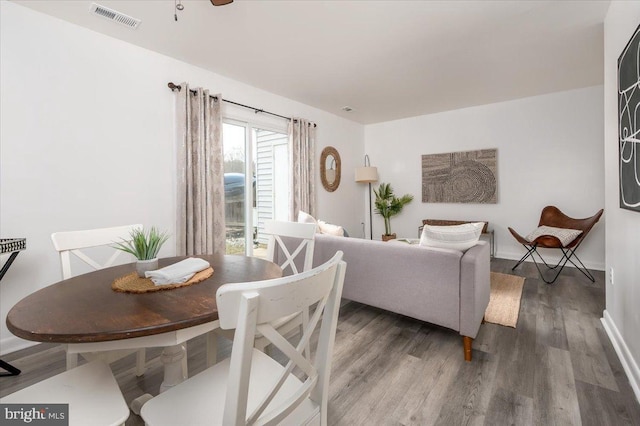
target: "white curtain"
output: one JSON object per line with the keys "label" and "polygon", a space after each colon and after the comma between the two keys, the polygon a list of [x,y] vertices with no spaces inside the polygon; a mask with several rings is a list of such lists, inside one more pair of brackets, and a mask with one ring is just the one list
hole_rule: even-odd
{"label": "white curtain", "polygon": [[177,212],[176,239],[177,243],[177,254],[186,256],[203,254],[226,253],[225,237],[226,239],[222,129],[222,118],[220,108],[222,99],[221,95],[210,96],[209,91],[201,88],[190,89],[186,83],[182,83],[180,91],[177,96],[178,155]]}
{"label": "white curtain", "polygon": [[290,163],[292,166],[292,172],[290,176],[291,183],[290,208],[290,220],[297,220],[298,212],[302,210],[313,216],[316,215],[315,172],[315,161],[314,156],[315,148],[316,128],[315,124],[304,119],[298,118],[292,118],[289,125]]}

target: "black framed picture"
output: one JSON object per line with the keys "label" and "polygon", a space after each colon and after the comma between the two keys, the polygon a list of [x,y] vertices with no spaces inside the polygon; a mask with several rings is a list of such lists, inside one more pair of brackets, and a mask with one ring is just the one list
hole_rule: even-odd
{"label": "black framed picture", "polygon": [[640,24],[618,58],[618,80],[619,158],[620,207],[626,209],[640,212]]}

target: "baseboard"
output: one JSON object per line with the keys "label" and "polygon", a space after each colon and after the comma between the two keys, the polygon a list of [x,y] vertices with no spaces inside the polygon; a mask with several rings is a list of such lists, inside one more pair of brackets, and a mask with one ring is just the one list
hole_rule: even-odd
{"label": "baseboard", "polygon": [[38,342],[29,341],[19,338],[15,336],[11,336],[0,341],[0,355],[4,355],[23,349],[39,344]]}
{"label": "baseboard", "polygon": [[[514,253],[498,251],[495,257],[498,258],[517,261],[522,257],[524,253]],[[584,261],[584,263],[587,269],[599,271],[605,271],[606,268],[604,263],[596,263],[592,262]],[[545,255],[545,259],[549,262],[557,263],[562,257],[551,256]],[[533,263],[530,257],[524,262],[529,262]],[[574,267],[570,263],[565,267]]]}
{"label": "baseboard", "polygon": [[628,378],[637,400],[640,402],[640,369],[634,359],[613,320],[605,309],[601,321],[607,334],[608,335],[617,354]]}

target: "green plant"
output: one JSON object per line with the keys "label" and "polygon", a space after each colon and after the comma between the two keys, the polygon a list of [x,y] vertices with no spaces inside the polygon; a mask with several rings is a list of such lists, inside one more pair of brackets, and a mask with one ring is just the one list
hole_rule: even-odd
{"label": "green plant", "polygon": [[127,241],[123,239],[121,242],[116,242],[114,248],[132,254],[139,260],[148,260],[156,258],[161,246],[168,240],[169,236],[166,232],[160,232],[153,226],[147,233],[142,229],[135,229],[130,232],[131,241]]}
{"label": "green plant", "polygon": [[375,203],[375,212],[384,218],[385,230],[385,235],[391,235],[390,218],[400,213],[405,205],[409,203],[413,200],[413,196],[409,194],[405,194],[401,198],[396,197],[390,184],[381,183],[378,190],[374,189],[374,192],[376,196]]}

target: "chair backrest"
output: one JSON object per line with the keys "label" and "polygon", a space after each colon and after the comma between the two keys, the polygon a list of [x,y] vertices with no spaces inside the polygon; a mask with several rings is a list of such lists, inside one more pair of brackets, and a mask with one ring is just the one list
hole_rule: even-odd
{"label": "chair backrest", "polygon": [[[216,297],[221,329],[236,329],[231,355],[223,424],[227,425],[250,424],[277,424],[308,397],[321,407],[321,413],[326,413],[332,354],[346,265],[342,260],[343,253],[339,251],[329,261],[309,271],[282,278],[258,282],[224,285],[218,289]],[[278,348],[289,360],[279,379],[272,384],[270,392],[252,413],[247,413],[247,405],[253,346],[257,330]],[[279,318],[307,309],[317,303],[316,308],[296,347],[287,341],[270,323]],[[266,412],[265,410],[294,368],[298,368],[306,378],[296,392],[282,403]],[[320,333],[315,352],[315,360],[313,364],[303,356],[302,352],[309,343],[312,333],[322,317]]]}
{"label": "chair backrest", "polygon": [[51,236],[55,249],[59,252],[62,268],[62,273],[63,279],[72,278],[70,253],[72,254],[96,270],[112,266],[122,251],[116,249],[109,259],[104,263],[99,263],[81,250],[95,247],[106,246],[123,241],[131,241],[131,231],[144,228],[141,224],[78,231],[62,232],[53,233]]}
{"label": "chair backrest", "polygon": [[[273,220],[269,220],[264,222],[264,232],[269,235],[267,250],[267,259],[278,264],[284,271],[289,267],[294,275],[303,271],[307,271],[311,269],[313,261],[314,248],[316,229],[317,225],[310,223],[286,222]],[[299,256],[304,256],[302,271],[299,270],[300,263],[295,263]],[[283,262],[278,262],[280,256],[283,256]]]}
{"label": "chair backrest", "polygon": [[566,215],[555,206],[546,206],[542,211],[539,223],[539,226],[548,226],[558,228],[581,230],[582,232],[577,238],[570,243],[567,247],[573,247],[579,245],[593,227],[599,220],[603,213],[603,209],[600,209],[596,214],[589,218],[579,219],[572,218]]}

